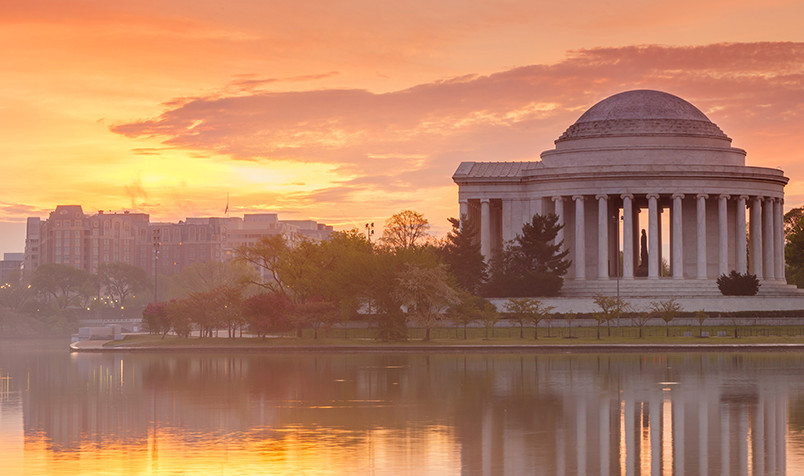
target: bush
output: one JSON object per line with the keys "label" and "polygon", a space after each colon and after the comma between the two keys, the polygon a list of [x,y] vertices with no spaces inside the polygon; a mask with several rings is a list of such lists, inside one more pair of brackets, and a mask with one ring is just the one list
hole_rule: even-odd
{"label": "bush", "polygon": [[756,295],[760,286],[759,281],[756,275],[747,273],[743,274],[733,270],[728,275],[724,274],[717,279],[718,287],[723,295],[732,296],[751,296]]}

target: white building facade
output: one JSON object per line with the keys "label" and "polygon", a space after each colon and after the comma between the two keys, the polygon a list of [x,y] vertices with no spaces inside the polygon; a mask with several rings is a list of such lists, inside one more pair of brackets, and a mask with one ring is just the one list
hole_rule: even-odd
{"label": "white building facade", "polygon": [[572,263],[561,295],[582,296],[613,292],[615,284],[626,295],[717,295],[716,277],[732,270],[755,273],[761,282],[760,294],[781,295],[796,293],[784,280],[783,190],[788,180],[779,169],[745,166],[746,151],[731,146],[731,139],[693,105],[673,95],[658,91],[640,90],[624,92],[607,98],[590,108],[555,141],[555,148],[542,153],[539,162],[463,162],[452,177],[459,188],[460,213],[478,223],[482,253],[487,259],[507,241],[513,239],[534,214],[555,213],[564,226],[559,235]]}

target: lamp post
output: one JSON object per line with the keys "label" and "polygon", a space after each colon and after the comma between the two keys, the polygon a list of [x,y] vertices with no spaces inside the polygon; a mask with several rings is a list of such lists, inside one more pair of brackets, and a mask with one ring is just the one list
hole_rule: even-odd
{"label": "lamp post", "polygon": [[154,304],[158,304],[158,260],[159,252],[161,244],[161,229],[154,229],[152,232],[152,236],[154,252]]}
{"label": "lamp post", "polygon": [[[617,252],[615,258],[615,269],[616,291],[616,296],[618,309],[617,320],[617,327],[620,328],[620,316],[622,309],[620,309],[620,252],[619,241],[617,244]],[[611,217],[613,223],[619,228],[619,221],[624,220],[624,216],[618,214]],[[626,229],[622,231],[625,233]]]}
{"label": "lamp post", "polygon": [[365,226],[367,237],[368,242],[371,243],[371,238],[374,234],[374,222],[370,222],[372,223],[366,223]]}

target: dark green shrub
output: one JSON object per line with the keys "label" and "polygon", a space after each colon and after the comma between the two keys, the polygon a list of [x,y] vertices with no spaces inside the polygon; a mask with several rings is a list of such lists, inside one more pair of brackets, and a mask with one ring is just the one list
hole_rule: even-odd
{"label": "dark green shrub", "polygon": [[751,296],[756,295],[760,286],[759,281],[756,275],[747,273],[743,274],[733,270],[728,275],[724,274],[717,279],[718,287],[723,295],[732,296]]}

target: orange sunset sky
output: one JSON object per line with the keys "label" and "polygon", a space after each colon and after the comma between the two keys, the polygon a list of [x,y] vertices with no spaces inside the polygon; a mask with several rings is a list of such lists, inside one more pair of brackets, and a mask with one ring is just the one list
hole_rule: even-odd
{"label": "orange sunset sky", "polygon": [[218,1],[0,0],[0,157],[3,175],[0,209],[0,251],[23,251],[25,217],[44,216],[58,204],[82,204],[86,212],[123,209],[150,213],[152,221],[176,221],[188,216],[222,216],[229,193],[231,215],[273,210],[285,219],[311,218],[343,229],[378,222],[405,208],[423,212],[439,235],[447,230],[447,217],[457,215],[457,189],[450,177],[461,160],[532,161],[590,106],[613,93],[639,88],[665,90],[695,104],[747,153],[747,164],[782,168],[791,181],[786,190],[786,209],[804,205],[804,155],[801,144],[804,127],[804,1],[610,0],[527,1],[413,0],[402,2],[363,1],[239,0]]}

